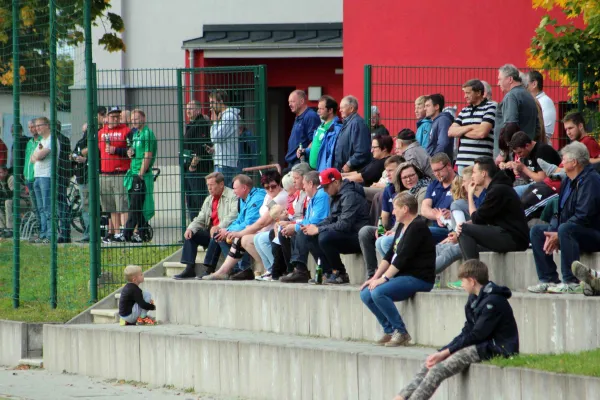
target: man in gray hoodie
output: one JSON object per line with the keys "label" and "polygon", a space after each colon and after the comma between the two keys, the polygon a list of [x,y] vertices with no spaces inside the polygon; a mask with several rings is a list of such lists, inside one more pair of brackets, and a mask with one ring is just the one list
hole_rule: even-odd
{"label": "man in gray hoodie", "polygon": [[427,118],[429,118],[433,121],[431,126],[429,144],[428,142],[427,151],[430,156],[443,152],[447,154],[451,161],[453,158],[454,139],[448,136],[448,131],[454,120],[453,116],[449,111],[444,111],[445,99],[441,94],[433,94],[426,97],[425,104],[425,110]]}
{"label": "man in gray hoodie", "polygon": [[214,147],[208,151],[213,153],[215,172],[220,172],[224,175],[226,185],[232,185],[233,178],[238,172],[238,153],[239,149],[238,138],[240,118],[240,110],[227,105],[227,92],[220,90],[212,92],[209,96],[212,125],[210,129],[210,137]]}

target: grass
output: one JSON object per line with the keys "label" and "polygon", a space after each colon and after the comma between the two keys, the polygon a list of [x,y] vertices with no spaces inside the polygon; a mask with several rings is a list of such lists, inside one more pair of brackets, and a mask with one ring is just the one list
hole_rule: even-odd
{"label": "grass", "polygon": [[500,367],[516,367],[540,370],[551,372],[569,374],[582,375],[596,377],[600,377],[600,348],[595,350],[573,353],[538,355],[519,355],[509,359],[499,358],[493,359],[488,363]]}
{"label": "grass", "polygon": [[[12,308],[13,265],[13,250],[12,241],[1,241],[0,246],[0,319],[6,319],[30,322],[65,322],[86,308],[90,305],[89,278],[89,247],[74,245],[59,245],[58,250],[57,296],[58,306],[56,310],[50,307],[50,270],[51,258],[49,246],[21,243],[20,308],[16,309]],[[101,249],[102,284],[99,284],[98,297],[102,298],[123,285],[122,270],[128,264],[140,264],[145,271],[175,251],[177,247],[145,245],[132,247],[107,247]]]}

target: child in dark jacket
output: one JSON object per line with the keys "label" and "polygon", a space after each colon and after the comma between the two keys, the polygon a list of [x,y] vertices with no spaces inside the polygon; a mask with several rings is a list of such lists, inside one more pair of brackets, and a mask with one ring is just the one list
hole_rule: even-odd
{"label": "child in dark jacket", "polygon": [[156,325],[156,320],[148,315],[148,311],[157,309],[156,308],[149,292],[143,291],[139,286],[144,280],[143,272],[140,266],[130,265],[124,269],[125,278],[128,282],[122,290],[119,302],[119,307],[120,325]]}
{"label": "child in dark jacket", "polygon": [[429,356],[421,369],[410,383],[396,396],[395,400],[419,400],[431,398],[441,383],[446,379],[461,372],[474,363],[490,359],[497,356],[507,357],[519,353],[519,342],[517,325],[510,305],[508,300],[511,296],[511,291],[507,287],[498,286],[489,280],[487,266],[479,260],[471,259],[462,264],[459,269],[459,277],[462,282],[462,287],[469,295],[465,308],[466,320],[464,328],[457,337],[439,351]]}

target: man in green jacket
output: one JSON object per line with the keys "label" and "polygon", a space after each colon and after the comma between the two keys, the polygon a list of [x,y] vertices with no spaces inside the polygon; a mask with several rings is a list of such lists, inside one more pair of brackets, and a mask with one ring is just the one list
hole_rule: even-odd
{"label": "man in green jacket", "polygon": [[208,274],[215,272],[217,263],[221,253],[219,244],[212,238],[221,229],[227,229],[238,216],[238,199],[232,189],[225,186],[225,176],[219,172],[214,172],[205,177],[209,195],[205,200],[198,215],[187,228],[184,234],[185,241],[180,262],[187,266],[181,274],[174,276],[175,280],[195,278],[195,268],[197,249],[199,245],[207,249],[204,262]]}
{"label": "man in green jacket", "polygon": [[[115,235],[115,241],[129,241],[135,243],[139,243],[150,240],[147,228],[148,222],[154,215],[153,186],[154,182],[152,170],[156,157],[157,149],[157,142],[154,133],[146,125],[146,114],[141,110],[137,109],[132,111],[131,118],[133,127],[137,129],[134,134],[127,153],[131,159],[131,163],[124,180],[124,185],[129,194],[129,213],[122,240]],[[139,233],[133,233],[136,226]]]}

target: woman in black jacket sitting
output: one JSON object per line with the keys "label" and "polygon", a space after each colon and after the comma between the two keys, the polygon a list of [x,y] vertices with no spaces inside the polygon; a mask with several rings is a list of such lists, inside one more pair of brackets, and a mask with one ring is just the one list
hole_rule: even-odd
{"label": "woman in black jacket sitting", "polygon": [[384,335],[375,343],[391,347],[406,345],[411,339],[394,302],[405,300],[411,297],[418,291],[429,292],[433,288],[435,277],[435,262],[436,256],[434,240],[425,219],[417,215],[418,208],[417,199],[406,191],[397,195],[393,202],[394,206],[393,212],[399,225],[394,240],[394,244],[380,264],[376,274],[361,286],[360,298],[373,313],[383,328]]}

